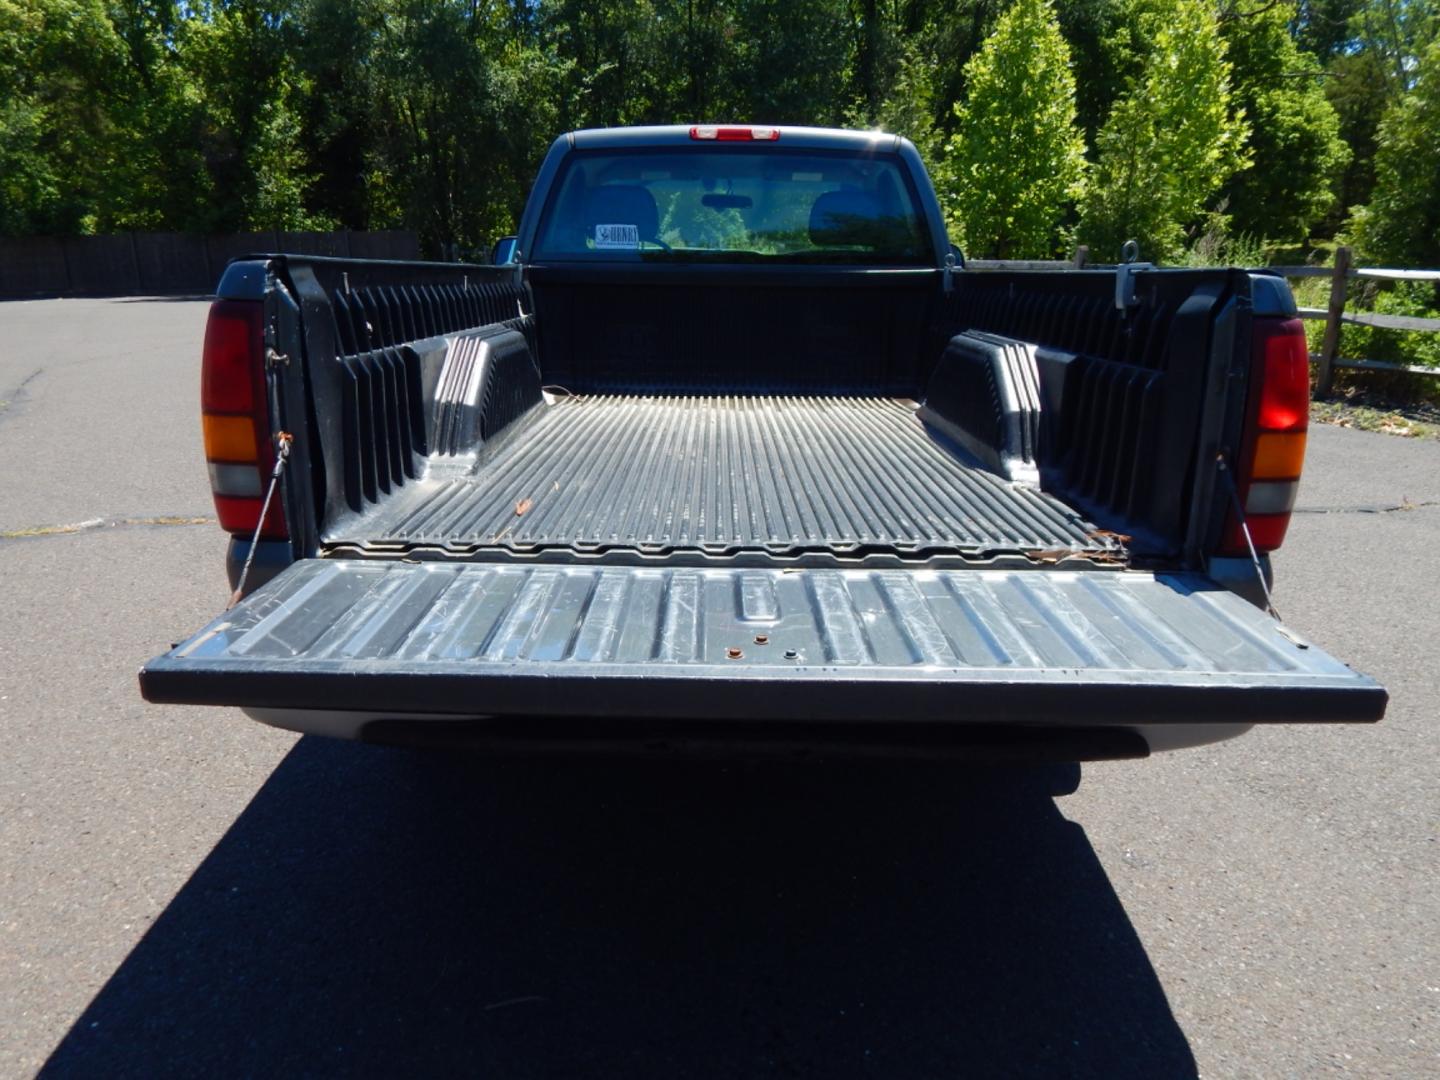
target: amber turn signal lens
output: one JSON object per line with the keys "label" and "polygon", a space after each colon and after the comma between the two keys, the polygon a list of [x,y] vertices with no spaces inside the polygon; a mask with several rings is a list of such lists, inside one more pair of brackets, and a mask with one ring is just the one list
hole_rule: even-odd
{"label": "amber turn signal lens", "polygon": [[1252,473],[1252,479],[1290,479],[1301,476],[1306,444],[1306,435],[1303,431],[1287,433],[1261,433],[1256,437]]}
{"label": "amber turn signal lens", "polygon": [[257,450],[254,424],[249,416],[237,416],[205,414],[202,418],[204,447],[206,459],[233,462],[253,462],[257,460]]}

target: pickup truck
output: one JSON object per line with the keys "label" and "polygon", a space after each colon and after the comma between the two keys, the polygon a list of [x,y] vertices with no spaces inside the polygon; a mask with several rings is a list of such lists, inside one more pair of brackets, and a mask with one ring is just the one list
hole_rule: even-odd
{"label": "pickup truck", "polygon": [[1259,723],[1379,720],[1386,691],[1281,624],[1268,603],[1269,554],[1282,544],[1301,473],[1308,411],[1308,354],[1292,297],[1282,279],[1237,269],[1160,269],[1138,264],[1076,271],[968,269],[947,236],[936,195],[913,145],[893,135],[803,128],[709,125],[577,131],[552,144],[518,228],[493,265],[351,261],[285,254],[245,257],[226,268],[208,321],[202,365],[203,439],[236,602],[139,674],[150,702],[238,706],[255,719],[297,731],[380,741],[521,750],[1130,757],[1232,737]]}

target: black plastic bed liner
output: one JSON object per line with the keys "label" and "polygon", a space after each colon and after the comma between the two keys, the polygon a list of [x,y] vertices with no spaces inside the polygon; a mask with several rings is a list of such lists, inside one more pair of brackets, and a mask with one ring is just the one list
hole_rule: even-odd
{"label": "black plastic bed liner", "polygon": [[565,396],[537,406],[483,450],[472,473],[456,477],[453,465],[434,457],[428,477],[395,492],[367,513],[340,523],[325,539],[333,547],[367,553],[429,549],[460,556],[484,551],[670,554],[686,550],[721,556],[757,552],[776,557],[821,552],[844,557],[880,552],[905,556],[956,555],[973,559],[1016,553],[1050,561],[1071,552],[1106,562],[1123,562],[1123,546],[1054,497],[987,472],[920,422],[913,401],[874,397],[659,396]]}

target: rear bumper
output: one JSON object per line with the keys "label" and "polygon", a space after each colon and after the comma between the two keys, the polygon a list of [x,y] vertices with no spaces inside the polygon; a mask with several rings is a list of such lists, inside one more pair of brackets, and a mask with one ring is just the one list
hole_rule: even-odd
{"label": "rear bumper", "polygon": [[472,751],[496,756],[645,757],[789,760],[855,758],[952,760],[1081,761],[1142,758],[1149,754],[1148,744],[1135,732],[1121,728],[1071,728],[993,724],[867,723],[845,724],[793,722],[700,721],[685,719],[574,717],[391,717],[317,710],[246,710],[247,715],[270,725],[308,733],[388,745]]}
{"label": "rear bumper", "polygon": [[1085,761],[1143,758],[1151,753],[1203,745],[1239,736],[1252,728],[1247,724],[1210,723],[1100,727],[1031,725],[890,723],[824,724],[788,722],[753,723],[655,719],[454,717],[426,716],[389,717],[368,713],[304,710],[245,709],[249,717],[275,727],[310,734],[389,745],[476,751],[492,755],[664,757],[727,759],[771,759],[854,758],[954,760]]}
{"label": "rear bumper", "polygon": [[[1256,573],[1255,563],[1248,558],[1221,557],[1217,556],[1210,559],[1206,567],[1209,577],[1219,585],[1236,594],[1262,610],[1267,609],[1267,599]],[[1261,554],[1259,560],[1265,580],[1265,588],[1273,588],[1273,576],[1269,554]]]}
{"label": "rear bumper", "polygon": [[246,582],[246,595],[272,580],[295,561],[292,546],[289,540],[262,540],[253,545],[251,540],[232,536],[228,545],[226,559],[226,568],[231,588],[236,588],[247,557],[254,545],[255,555]]}

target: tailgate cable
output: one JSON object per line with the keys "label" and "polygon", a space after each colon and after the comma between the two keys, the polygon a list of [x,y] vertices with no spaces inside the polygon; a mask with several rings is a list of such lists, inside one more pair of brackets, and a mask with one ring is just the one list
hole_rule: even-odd
{"label": "tailgate cable", "polygon": [[278,483],[288,461],[293,435],[287,432],[282,431],[276,434],[277,446],[277,454],[270,481],[259,515],[255,531],[235,589],[226,608],[227,611],[235,607],[242,598],[246,580],[249,573],[257,550],[261,532]]}
{"label": "tailgate cable", "polygon": [[1224,453],[1219,453],[1216,458],[1217,468],[1224,479],[1230,494],[1232,505],[1249,553],[1265,602],[1265,610],[1278,621],[1283,621],[1273,604],[1270,591],[1255,547],[1232,471],[1225,460]]}

